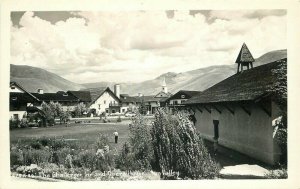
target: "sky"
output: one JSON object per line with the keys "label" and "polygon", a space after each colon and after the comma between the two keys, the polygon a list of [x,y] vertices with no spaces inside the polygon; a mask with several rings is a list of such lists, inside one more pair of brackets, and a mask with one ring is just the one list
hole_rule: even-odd
{"label": "sky", "polygon": [[183,72],[215,65],[226,65],[233,64],[243,43],[246,43],[255,59],[271,50],[287,49],[286,32],[286,10],[280,10],[191,10],[185,11],[168,10],[164,11],[128,11],[110,12],[106,11],[96,12],[83,12],[79,11],[61,12],[52,11],[42,12],[11,12],[11,64],[20,65],[27,65],[45,69],[76,83],[87,83],[104,81],[115,82],[139,82],[155,78],[166,72]]}

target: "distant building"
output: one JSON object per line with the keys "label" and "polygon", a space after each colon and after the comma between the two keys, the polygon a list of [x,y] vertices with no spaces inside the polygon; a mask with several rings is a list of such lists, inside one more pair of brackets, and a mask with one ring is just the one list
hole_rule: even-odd
{"label": "distant building", "polygon": [[98,115],[102,114],[103,112],[110,113],[120,113],[120,106],[121,108],[120,100],[112,90],[108,87],[103,87],[105,88],[93,88],[87,89],[90,91],[91,99],[91,103],[89,103],[88,107]]}
{"label": "distant building", "polygon": [[[282,64],[278,62],[274,62],[240,72],[220,82],[199,94],[186,101],[185,104],[194,110],[196,121],[195,125],[202,137],[210,141],[217,140],[220,145],[230,148],[267,163],[274,164],[279,161],[281,152],[273,136],[277,129],[272,125],[272,121],[281,116],[279,107],[274,101],[274,94],[270,92],[270,88],[275,85],[276,75],[271,71],[277,68]],[[250,59],[242,66],[246,66],[251,63]],[[244,57],[243,52],[239,57]]]}
{"label": "distant building", "polygon": [[10,88],[9,93],[10,91],[9,98],[9,104],[10,118],[15,120],[18,119],[22,119],[24,115],[27,111],[27,108],[38,104],[39,103],[39,99],[38,99],[29,92],[27,91],[21,86],[18,83],[14,82],[10,82]]}
{"label": "distant building", "polygon": [[78,98],[72,95],[69,95],[69,93],[63,91],[59,91],[55,93],[44,93],[42,89],[38,89],[38,92],[36,93],[30,93],[34,96],[39,100],[39,104],[37,107],[41,108],[40,107],[43,101],[44,102],[48,103],[52,102],[56,103],[57,102],[61,104],[64,111],[72,111],[76,108],[75,107],[79,102]]}
{"label": "distant building", "polygon": [[178,92],[171,96],[166,100],[168,107],[173,108],[180,109],[185,107],[185,106],[184,102],[191,98],[192,97],[200,93],[200,91],[194,91],[182,90],[178,91]]}

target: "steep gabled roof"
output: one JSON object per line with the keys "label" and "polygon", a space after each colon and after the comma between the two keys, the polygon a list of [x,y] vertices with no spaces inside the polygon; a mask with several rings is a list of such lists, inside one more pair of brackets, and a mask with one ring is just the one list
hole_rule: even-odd
{"label": "steep gabled roof", "polygon": [[247,46],[244,42],[243,44],[236,60],[236,63],[250,62],[254,62],[255,60],[252,55]]}
{"label": "steep gabled roof", "polygon": [[104,92],[108,92],[109,93],[115,98],[119,101],[120,101],[120,100],[109,87],[100,87],[96,88],[89,88],[84,90],[88,90],[90,92],[91,98],[91,104],[95,102],[99,97],[103,95]]}
{"label": "steep gabled roof", "polygon": [[91,96],[90,91],[68,91],[67,93],[74,96],[80,100],[80,101],[85,102],[91,102]]}
{"label": "steep gabled roof", "polygon": [[17,82],[13,81],[11,81],[10,84],[10,86],[14,85],[18,87],[18,88],[22,90],[37,101],[38,101],[40,100],[36,98],[38,97],[36,97],[29,92],[19,84]]}
{"label": "steep gabled roof", "polygon": [[274,86],[277,76],[271,71],[278,68],[283,61],[275,61],[277,62],[270,63],[247,70],[241,73],[235,74],[220,82],[186,101],[185,104],[192,104],[211,103],[222,102],[243,101],[254,100],[264,95],[269,93],[272,86]]}

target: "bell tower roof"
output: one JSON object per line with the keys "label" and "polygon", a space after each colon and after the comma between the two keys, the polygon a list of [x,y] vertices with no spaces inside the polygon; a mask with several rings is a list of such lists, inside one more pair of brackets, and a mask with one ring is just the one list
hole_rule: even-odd
{"label": "bell tower roof", "polygon": [[243,44],[237,58],[235,63],[247,63],[254,62],[255,60],[252,55],[247,46],[244,42]]}

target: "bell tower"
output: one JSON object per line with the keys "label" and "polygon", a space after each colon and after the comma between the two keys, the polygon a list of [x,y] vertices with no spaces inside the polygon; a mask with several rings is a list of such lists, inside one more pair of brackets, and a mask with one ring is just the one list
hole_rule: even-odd
{"label": "bell tower", "polygon": [[165,77],[163,78],[162,87],[162,92],[167,93],[168,93],[167,87],[165,79]]}
{"label": "bell tower", "polygon": [[[239,72],[243,72],[243,67],[246,66],[248,70],[249,69],[249,65],[250,65],[252,69],[253,67],[253,63],[255,60],[252,55],[247,46],[244,42],[243,44],[237,58],[235,63],[239,64],[238,65],[237,69],[237,73]],[[241,67],[241,71],[240,69]]]}

